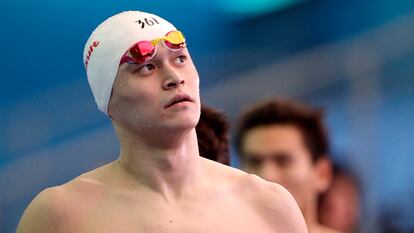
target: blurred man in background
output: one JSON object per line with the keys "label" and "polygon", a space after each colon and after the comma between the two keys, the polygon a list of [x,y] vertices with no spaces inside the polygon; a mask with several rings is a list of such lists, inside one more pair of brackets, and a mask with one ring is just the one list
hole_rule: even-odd
{"label": "blurred man in background", "polygon": [[201,110],[200,119],[196,127],[197,138],[198,142],[200,156],[207,158],[211,160],[219,162],[226,165],[229,165],[229,125],[228,120],[225,114],[203,104],[202,103]]}
{"label": "blurred man in background", "polygon": [[256,174],[269,181],[281,184],[290,191],[298,203],[304,216],[310,233],[332,233],[336,231],[323,225],[318,222],[318,211],[317,207],[318,196],[329,188],[331,177],[331,164],[328,155],[329,148],[328,137],[323,121],[322,111],[299,103],[283,100],[272,100],[257,104],[241,115],[235,137],[237,149],[241,158],[242,166],[247,172]]}
{"label": "blurred man in background", "polygon": [[359,183],[355,177],[350,172],[350,171],[338,165],[335,165],[333,171],[333,176],[332,183],[328,191],[322,194],[319,201],[319,218],[321,223],[328,226],[345,233],[353,233],[357,232],[360,218],[360,188]]}

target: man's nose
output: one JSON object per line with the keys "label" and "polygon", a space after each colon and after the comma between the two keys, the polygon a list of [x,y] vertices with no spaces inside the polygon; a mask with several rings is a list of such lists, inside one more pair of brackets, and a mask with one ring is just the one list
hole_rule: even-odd
{"label": "man's nose", "polygon": [[271,182],[280,182],[280,172],[278,168],[270,161],[264,161],[260,169],[260,176],[264,179]]}
{"label": "man's nose", "polygon": [[168,68],[170,69],[166,69],[164,73],[165,77],[162,84],[162,88],[165,90],[173,89],[184,85],[185,83],[184,79],[182,77],[178,72],[173,69],[175,68]]}

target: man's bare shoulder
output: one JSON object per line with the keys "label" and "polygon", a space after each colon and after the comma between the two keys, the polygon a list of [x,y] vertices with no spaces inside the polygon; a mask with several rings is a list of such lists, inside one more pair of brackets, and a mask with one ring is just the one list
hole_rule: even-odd
{"label": "man's bare shoulder", "polygon": [[325,233],[343,233],[341,232],[340,232],[332,228],[324,226],[325,225],[317,225],[312,228],[312,232]]}
{"label": "man's bare shoulder", "polygon": [[60,232],[60,226],[68,219],[67,212],[64,206],[66,196],[64,191],[60,185],[56,187],[50,188],[44,190],[37,195],[32,201],[26,209],[20,221],[17,229],[17,233],[39,233]]}
{"label": "man's bare shoulder", "polygon": [[274,226],[275,229],[279,229],[282,232],[297,232],[303,233],[307,232],[306,225],[302,214],[296,202],[290,193],[283,187],[279,184],[268,182],[255,175],[249,174],[244,176],[245,177],[241,187],[243,193],[245,193],[246,201],[250,201],[259,211],[262,215],[264,219]]}
{"label": "man's bare shoulder", "polygon": [[232,192],[245,203],[255,209],[260,216],[271,225],[273,226],[273,229],[278,229],[277,232],[291,232],[306,233],[307,231],[305,222],[300,210],[292,196],[286,189],[279,185],[274,183],[268,182],[259,177],[234,168],[222,165],[213,165],[216,172],[221,178],[221,182],[226,182],[232,188]]}
{"label": "man's bare shoulder", "polygon": [[[93,175],[96,171],[92,171],[91,173],[79,176],[64,184],[46,189],[40,192],[31,202],[24,212],[21,218],[17,229],[17,233],[33,233],[64,232],[70,224],[70,223],[78,214],[84,203],[89,203],[94,200],[99,192],[103,192],[102,186],[97,179],[95,179]],[[64,229],[60,226],[65,226]]]}
{"label": "man's bare shoulder", "polygon": [[261,178],[256,175],[250,174],[238,169],[211,161],[204,159],[207,163],[209,167],[208,173],[210,177],[217,182],[222,182],[229,183],[235,190],[238,194],[247,199],[253,199],[258,200],[263,199],[264,202],[272,201],[284,203],[282,202],[286,201],[291,202],[293,199],[287,190],[281,186],[275,183],[268,182]]}
{"label": "man's bare shoulder", "polygon": [[[256,175],[245,173],[239,174],[237,189],[238,188],[238,192],[247,200],[254,201],[259,207],[270,208],[270,207],[275,211],[286,208],[286,205],[296,205],[296,203],[290,194],[285,188],[278,184],[274,183],[268,182],[261,178]],[[273,206],[268,204],[273,203]]]}

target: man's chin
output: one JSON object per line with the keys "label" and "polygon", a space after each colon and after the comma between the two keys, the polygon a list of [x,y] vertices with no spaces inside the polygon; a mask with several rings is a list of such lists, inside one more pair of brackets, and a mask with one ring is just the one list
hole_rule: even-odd
{"label": "man's chin", "polygon": [[187,120],[189,121],[180,122],[176,124],[172,125],[170,125],[170,127],[176,130],[190,130],[195,128],[197,124],[197,121]]}
{"label": "man's chin", "polygon": [[170,129],[178,132],[179,131],[185,131],[190,130],[195,128],[198,122],[198,118],[192,117],[182,117],[184,118],[172,119],[168,122],[164,122],[167,123],[164,125],[166,129]]}

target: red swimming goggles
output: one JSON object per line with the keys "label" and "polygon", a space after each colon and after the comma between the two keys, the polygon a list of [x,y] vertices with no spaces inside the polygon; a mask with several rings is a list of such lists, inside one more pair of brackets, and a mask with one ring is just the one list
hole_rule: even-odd
{"label": "red swimming goggles", "polygon": [[156,45],[161,41],[165,47],[172,51],[177,51],[182,49],[186,47],[186,43],[183,34],[179,31],[169,31],[164,37],[156,39],[149,41],[140,41],[138,42],[128,49],[122,57],[120,61],[120,65],[124,63],[134,64],[135,63],[143,63],[151,59],[156,55],[157,49]]}

